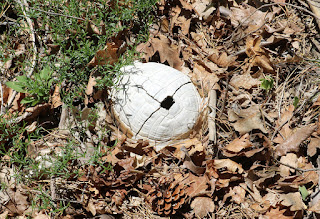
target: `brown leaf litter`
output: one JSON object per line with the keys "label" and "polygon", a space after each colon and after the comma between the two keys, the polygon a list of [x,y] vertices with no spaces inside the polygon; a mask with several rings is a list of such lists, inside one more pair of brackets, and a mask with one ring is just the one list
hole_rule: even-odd
{"label": "brown leaf litter", "polygon": [[[111,39],[100,49],[86,66],[92,70],[86,87],[84,107],[76,106],[61,119],[61,124],[71,121],[73,132],[63,133],[61,129],[51,133],[41,140],[30,142],[28,149],[32,159],[47,156],[59,157],[68,137],[85,149],[90,146],[101,149],[96,163],[82,165],[80,158],[67,164],[69,169],[78,168],[80,174],[58,184],[55,190],[56,196],[70,204],[62,214],[61,218],[82,216],[88,217],[111,214],[138,214],[140,206],[149,218],[157,215],[174,217],[182,215],[186,218],[202,217],[233,218],[296,218],[320,216],[319,201],[310,195],[304,200],[300,191],[304,187],[309,195],[318,192],[319,175],[318,171],[319,129],[318,65],[308,60],[319,55],[314,46],[316,31],[311,16],[295,6],[275,4],[258,8],[255,4],[265,5],[263,2],[238,3],[230,1],[217,4],[207,0],[161,0],[154,13],[157,18],[151,27],[149,40],[136,46],[143,62],[155,61],[166,64],[179,70],[188,75],[197,87],[204,103],[213,89],[217,96],[215,106],[215,128],[211,133],[217,140],[208,139],[207,118],[203,119],[200,130],[192,132],[189,138],[171,143],[157,153],[147,140],[130,140],[130,134],[121,132],[113,119],[109,101],[97,90],[95,69],[101,65],[114,65],[129,44],[121,38],[131,39],[126,30]],[[61,107],[62,85],[54,87],[49,103],[27,108],[21,104],[24,94],[18,93],[10,109],[10,113],[19,113],[19,120],[12,123],[28,122],[27,131],[34,132],[34,126],[45,121],[46,115]],[[6,190],[10,196],[6,203],[0,202],[8,211],[0,209],[0,215],[11,216],[25,215],[35,194],[27,192],[20,187],[11,186]],[[7,73],[14,72],[13,66],[28,55],[28,45],[18,43],[11,58],[0,66]],[[88,22],[83,24],[88,35],[104,35],[106,26],[103,22],[99,25]],[[90,104],[97,104],[101,99],[98,117],[89,125],[87,121],[91,112]],[[2,102],[7,102],[13,91],[2,84]],[[61,48],[50,38],[48,54],[57,54]],[[267,78],[273,78],[272,88],[266,91],[260,84]],[[53,179],[43,179],[37,183],[48,188]],[[118,3],[132,8],[132,1]],[[45,216],[40,211],[33,214],[39,217]],[[102,135],[101,129],[108,130]],[[78,34],[70,29],[70,34]],[[25,132],[19,138],[25,138]],[[116,7],[114,2],[109,7]],[[80,132],[86,127],[88,131]]]}

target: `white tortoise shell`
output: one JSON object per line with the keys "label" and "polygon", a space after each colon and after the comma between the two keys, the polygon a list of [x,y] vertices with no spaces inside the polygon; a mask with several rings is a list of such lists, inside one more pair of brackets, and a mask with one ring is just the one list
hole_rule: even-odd
{"label": "white tortoise shell", "polygon": [[166,65],[152,62],[146,63],[135,62],[134,65],[126,66],[121,69],[123,74],[118,83],[118,89],[114,89],[112,96],[114,104],[113,109],[117,118],[127,129],[131,130],[133,137],[137,139],[141,138],[145,138],[156,141],[163,141],[172,140],[189,132],[193,127],[198,119],[201,99],[196,89],[189,78],[181,72],[173,68]]}

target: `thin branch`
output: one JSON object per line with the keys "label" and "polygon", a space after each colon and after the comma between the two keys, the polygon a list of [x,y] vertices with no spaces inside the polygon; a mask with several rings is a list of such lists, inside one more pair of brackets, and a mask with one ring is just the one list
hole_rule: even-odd
{"label": "thin branch", "polygon": [[[10,5],[8,5],[6,9],[3,10],[0,14],[0,18],[3,16],[10,7]],[[5,6],[4,4],[3,8],[6,7],[7,3],[5,3]]]}
{"label": "thin branch", "polygon": [[209,140],[213,141],[215,145],[217,140],[216,133],[216,126],[215,122],[216,116],[216,111],[217,103],[216,105],[217,99],[217,95],[216,90],[211,89],[209,95],[209,107],[211,111],[209,114],[208,118],[209,136]]}
{"label": "thin branch", "polygon": [[[23,14],[29,26],[30,30],[30,40],[32,45],[33,51],[32,61],[31,64],[30,68],[26,70],[27,72],[27,77],[31,77],[32,74],[36,65],[37,51],[36,43],[35,42],[36,40],[35,33],[32,22],[30,18],[27,14],[27,13],[29,10],[28,5],[26,0],[23,0],[23,4],[19,1],[21,0],[16,0],[16,2],[20,5],[23,12]],[[7,109],[9,109],[11,106],[13,101],[14,101],[16,94],[17,96],[17,91],[13,91],[13,92],[8,101],[7,105]]]}
{"label": "thin branch", "polygon": [[318,171],[320,171],[320,168],[305,169],[303,169],[291,166],[291,165],[285,163],[281,163],[283,162],[277,160],[276,158],[275,161],[282,165],[283,165],[296,170],[302,172]]}
{"label": "thin branch", "polygon": [[30,7],[31,9],[42,12],[47,14],[61,16],[69,18],[77,19],[80,20],[85,21],[87,20],[79,17],[78,17],[67,15],[62,14],[53,12],[46,11],[32,7]]}
{"label": "thin branch", "polygon": [[0,22],[0,26],[14,25],[20,26],[19,25],[19,24],[15,22]]}

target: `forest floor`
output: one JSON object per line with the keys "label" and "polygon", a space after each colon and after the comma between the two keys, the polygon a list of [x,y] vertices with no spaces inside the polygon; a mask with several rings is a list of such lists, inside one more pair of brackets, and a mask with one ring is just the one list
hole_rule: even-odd
{"label": "forest floor", "polygon": [[[0,145],[0,218],[244,218],[315,218],[320,216],[320,134],[319,123],[320,103],[319,78],[320,39],[319,35],[320,13],[317,1],[287,0],[246,1],[176,0],[127,0],[119,1],[59,0],[55,1],[21,0],[5,0],[0,5],[0,86],[1,90]],[[135,61],[163,63],[185,73],[197,88],[204,105],[195,128],[187,138],[169,142],[158,152],[147,139],[131,139],[123,133],[114,118],[110,93],[121,73],[120,68]]]}

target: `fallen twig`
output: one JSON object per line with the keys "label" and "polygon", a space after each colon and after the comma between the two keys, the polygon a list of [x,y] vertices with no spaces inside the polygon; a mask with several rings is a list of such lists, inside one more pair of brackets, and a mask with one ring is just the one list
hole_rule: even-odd
{"label": "fallen twig", "polygon": [[[34,69],[36,65],[36,59],[37,49],[35,41],[36,41],[35,33],[32,22],[30,18],[27,14],[26,12],[29,11],[28,5],[26,0],[23,0],[23,4],[19,1],[21,0],[16,0],[19,5],[21,5],[21,8],[23,12],[23,14],[29,26],[30,30],[32,49],[33,47],[33,53],[31,65],[29,69],[25,71],[27,71],[27,76],[30,77],[33,73]],[[13,92],[8,101],[6,108],[9,109],[11,106],[14,99],[17,94],[17,91],[13,91]]]}
{"label": "fallen twig", "polygon": [[211,111],[209,114],[208,118],[209,136],[209,140],[213,141],[214,143],[215,145],[217,140],[216,135],[216,127],[215,123],[216,115],[216,109],[217,95],[216,90],[212,90],[210,91],[209,100],[209,107]]}
{"label": "fallen twig", "polygon": [[278,159],[273,159],[280,164],[296,170],[300,172],[305,172],[316,171],[320,171],[320,168],[305,169],[303,169],[291,166],[291,165],[283,163],[282,162],[277,160]]}

